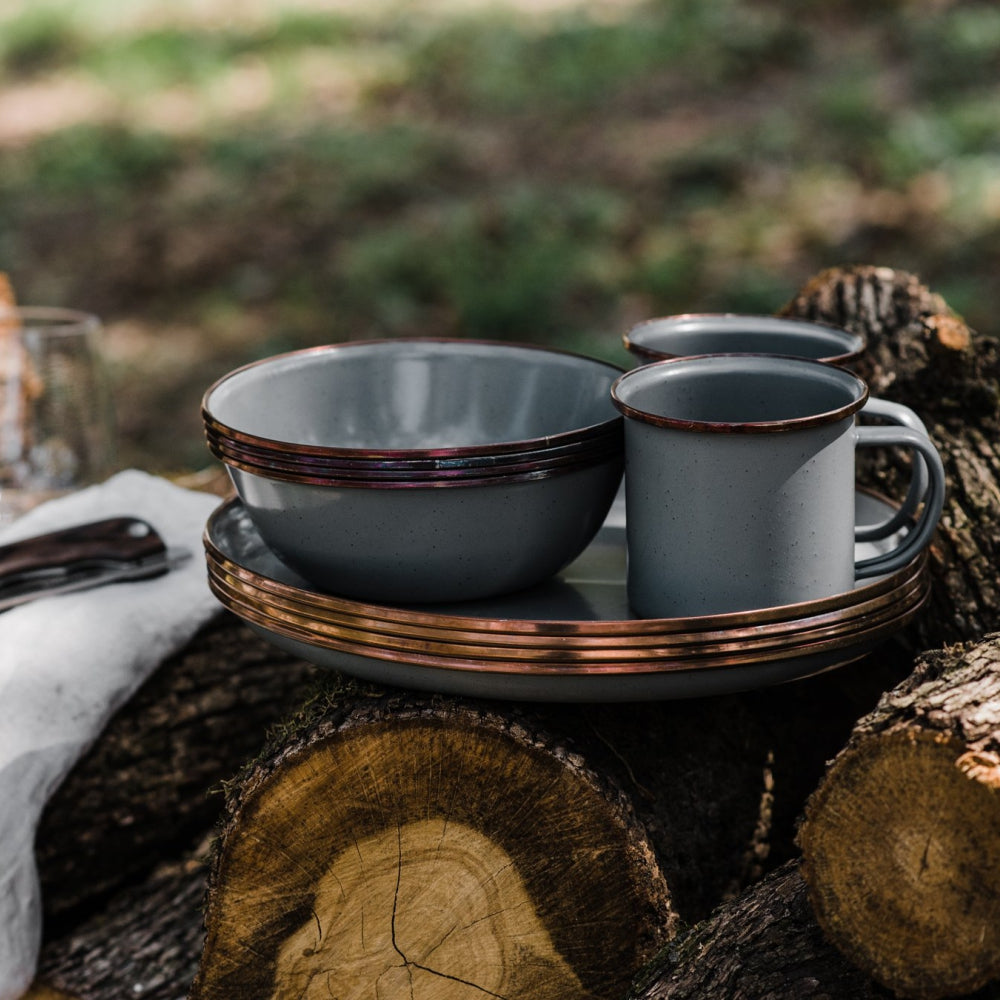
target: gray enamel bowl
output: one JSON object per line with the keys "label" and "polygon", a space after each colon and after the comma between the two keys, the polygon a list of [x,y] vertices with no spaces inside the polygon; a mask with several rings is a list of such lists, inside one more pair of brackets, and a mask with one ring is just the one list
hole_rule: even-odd
{"label": "gray enamel bowl", "polygon": [[623,475],[623,420],[611,401],[610,387],[623,370],[615,366],[564,352],[522,345],[470,341],[395,340],[350,343],[285,355],[239,369],[209,388],[202,405],[209,444],[223,462],[262,539],[284,562],[325,591],[367,601],[405,603],[455,601],[493,596],[529,587],[557,573],[588,545],[607,515]]}
{"label": "gray enamel bowl", "polygon": [[507,455],[537,459],[557,450],[586,449],[592,440],[617,432],[618,413],[610,402],[610,386],[622,371],[617,366],[571,353],[522,344],[440,339],[396,339],[345,343],[284,354],[239,368],[210,386],[202,402],[202,416],[210,439],[288,462],[319,463],[331,466],[433,469],[436,462],[495,462]]}
{"label": "gray enamel bowl", "polygon": [[376,603],[452,602],[495,596],[523,589],[553,576],[586,548],[606,518],[622,479],[623,459],[618,456],[539,478],[513,477],[435,485],[352,486],[280,481],[230,467],[235,487],[262,539],[281,560],[325,592]]}
{"label": "gray enamel bowl", "polygon": [[762,315],[721,314],[683,314],[650,319],[634,325],[623,337],[625,348],[643,364],[673,358],[726,353],[779,355],[845,365],[857,359],[865,349],[866,343],[863,336],[838,327],[812,321]]}

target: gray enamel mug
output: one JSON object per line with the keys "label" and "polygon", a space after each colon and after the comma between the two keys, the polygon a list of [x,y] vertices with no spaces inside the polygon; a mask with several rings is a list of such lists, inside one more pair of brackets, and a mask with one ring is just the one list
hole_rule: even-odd
{"label": "gray enamel mug", "polygon": [[[686,313],[648,319],[633,325],[623,336],[623,344],[636,360],[637,366],[667,359],[714,354],[765,354],[814,360],[849,367],[861,357],[866,347],[866,339],[863,334],[817,321],[778,316],[731,313]],[[926,492],[926,475],[922,461],[917,460],[909,493],[895,516],[879,525],[868,527],[858,540],[884,539],[907,524]],[[862,415],[912,427],[926,434],[926,430],[913,411],[888,401],[870,398]]]}
{"label": "gray enamel mug", "polygon": [[[946,479],[940,457],[915,413],[897,404],[872,400],[879,415],[894,420],[896,426],[861,426],[855,418],[869,400],[867,384],[848,370],[813,360],[765,355],[716,354],[665,360],[631,370],[615,381],[611,398],[625,417],[628,596],[634,613],[645,618],[689,617],[776,607],[843,594],[852,589],[857,579],[890,573],[910,563],[928,544],[942,512]],[[855,526],[855,449],[893,446],[908,448],[923,468],[922,511],[897,544],[876,556],[855,562],[855,540],[874,535]]]}

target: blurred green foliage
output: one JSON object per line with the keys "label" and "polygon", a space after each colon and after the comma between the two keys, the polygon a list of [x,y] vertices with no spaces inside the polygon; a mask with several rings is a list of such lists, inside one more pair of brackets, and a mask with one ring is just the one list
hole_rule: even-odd
{"label": "blurred green foliage", "polygon": [[[911,269],[981,331],[992,334],[1000,249],[1000,8],[986,0],[830,4],[784,0],[627,0],[559,5],[376,3],[326,10],[305,0],[277,0],[250,18],[234,0],[205,0],[208,13],[142,0],[125,8],[108,0],[36,0],[0,13],[0,105],[27,107],[29,125],[19,131],[0,115],[0,270],[9,270],[24,299],[88,307],[148,338],[145,349],[120,350],[117,374],[131,442],[158,461],[192,465],[203,459],[196,399],[210,378],[251,357],[313,343],[350,338],[417,334],[520,339],[584,350],[624,364],[620,338],[628,322],[666,312],[713,309],[773,311],[821,267],[861,262]],[[182,412],[185,432],[165,432],[146,409]],[[75,117],[64,112],[69,92],[85,95]]]}

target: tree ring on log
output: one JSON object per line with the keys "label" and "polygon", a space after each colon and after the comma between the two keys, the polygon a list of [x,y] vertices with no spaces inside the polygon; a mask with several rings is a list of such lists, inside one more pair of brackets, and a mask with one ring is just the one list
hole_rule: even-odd
{"label": "tree ring on log", "polygon": [[840,754],[810,802],[800,836],[811,901],[824,932],[853,963],[902,997],[937,998],[972,992],[1000,975],[1000,796],[994,767],[983,769],[983,760],[970,758],[967,745],[953,736],[902,729],[875,735]]}
{"label": "tree ring on log", "polygon": [[208,894],[205,949],[191,998],[404,998],[620,998],[636,970],[674,929],[668,889],[642,831],[619,794],[611,793],[567,748],[544,745],[524,730],[482,712],[438,704],[418,714],[385,720],[356,715],[294,750],[252,782],[224,834]]}

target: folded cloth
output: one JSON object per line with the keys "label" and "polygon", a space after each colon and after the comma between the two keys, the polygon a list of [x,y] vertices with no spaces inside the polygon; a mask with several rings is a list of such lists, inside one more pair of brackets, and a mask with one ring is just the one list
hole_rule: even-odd
{"label": "folded cloth", "polygon": [[46,802],[114,713],[170,654],[181,648],[220,607],[208,588],[204,561],[200,556],[202,531],[219,498],[181,488],[162,479],[130,469],[97,486],[41,505],[0,531],[0,544],[101,518],[123,515],[145,518],[169,545],[188,548],[194,556],[179,568],[155,578],[40,599],[0,614],[0,1000],[14,1000],[26,991],[34,976],[41,940],[41,896],[34,854],[35,829]]}

